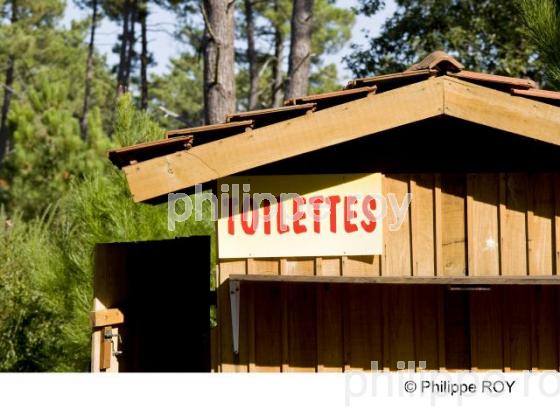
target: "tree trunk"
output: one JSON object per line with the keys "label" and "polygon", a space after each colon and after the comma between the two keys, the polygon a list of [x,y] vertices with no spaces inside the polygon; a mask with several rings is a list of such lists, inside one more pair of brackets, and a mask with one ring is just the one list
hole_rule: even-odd
{"label": "tree trunk", "polygon": [[[276,24],[274,29],[275,31],[275,56],[272,76],[273,80],[272,93],[272,105],[275,107],[281,106],[283,102],[283,69],[282,69],[284,54],[284,37],[281,26],[280,24]],[[278,1],[275,1],[275,11],[278,11]]]}
{"label": "tree trunk", "polygon": [[[15,56],[11,53],[8,57],[7,66],[5,75],[4,92],[3,102],[0,119],[0,164],[2,163],[7,152],[9,151],[10,147],[8,124],[8,117],[13,91],[15,60]],[[17,0],[11,0],[11,24],[16,24],[18,19],[17,6]]]}
{"label": "tree trunk", "polygon": [[93,0],[92,5],[92,17],[91,24],[90,41],[88,47],[88,52],[86,66],[85,86],[83,108],[80,120],[80,130],[81,136],[84,141],[87,141],[88,137],[88,128],[87,119],[89,112],[90,99],[93,76],[93,57],[94,51],[95,33],[97,21],[97,12],[98,4],[97,0]]}
{"label": "tree trunk", "polygon": [[119,62],[117,76],[117,89],[119,93],[126,91],[126,87],[124,82],[126,65],[129,34],[129,19],[130,9],[128,0],[123,4],[122,17],[122,29],[120,43],[119,58]]}
{"label": "tree trunk", "polygon": [[255,45],[255,27],[253,9],[253,0],[245,0],[244,4],[245,8],[246,26],[247,48],[246,54],[249,68],[249,82],[248,105],[248,110],[253,110],[257,107],[258,99],[258,84],[257,55]]}
{"label": "tree trunk", "polygon": [[147,2],[148,1],[144,0],[142,4],[140,12],[141,32],[141,109],[146,110],[148,105],[148,80],[147,76],[148,56],[147,26],[147,17],[148,15]]}
{"label": "tree trunk", "polygon": [[234,6],[235,0],[204,0],[201,9],[205,23],[204,40],[204,84],[205,122],[209,124],[223,122],[227,114],[235,111],[235,88],[234,65]]}
{"label": "tree trunk", "polygon": [[286,94],[286,99],[296,98],[306,95],[308,89],[311,55],[311,44],[312,26],[313,6],[314,0],[294,0],[291,23],[291,41],[289,63],[289,70],[288,74],[289,78]]}
{"label": "tree trunk", "polygon": [[134,48],[136,41],[135,30],[135,26],[137,21],[138,13],[138,0],[133,0],[130,9],[129,16],[128,45],[126,56],[126,60],[124,72],[123,82],[127,90],[130,83],[130,77],[132,70],[132,64],[134,57]]}

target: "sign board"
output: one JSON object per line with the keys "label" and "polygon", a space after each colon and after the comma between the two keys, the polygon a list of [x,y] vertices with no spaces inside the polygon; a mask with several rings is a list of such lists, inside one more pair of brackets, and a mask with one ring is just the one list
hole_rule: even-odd
{"label": "sign board", "polygon": [[303,256],[379,255],[382,251],[382,220],[376,217],[381,207],[381,174],[313,175],[238,176],[223,178],[218,181],[219,206],[218,233],[218,248],[219,258],[290,257]]}

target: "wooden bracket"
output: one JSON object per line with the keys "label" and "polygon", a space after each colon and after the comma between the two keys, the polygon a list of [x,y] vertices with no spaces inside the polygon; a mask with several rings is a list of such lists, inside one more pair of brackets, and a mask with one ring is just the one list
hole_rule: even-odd
{"label": "wooden bracket", "polygon": [[235,355],[239,354],[239,325],[240,303],[240,285],[239,281],[234,281],[230,280],[229,282],[230,300],[231,312],[232,328],[233,352]]}
{"label": "wooden bracket", "polygon": [[113,308],[114,309],[109,309],[91,312],[92,327],[102,327],[115,325],[124,323],[124,315],[119,309]]}

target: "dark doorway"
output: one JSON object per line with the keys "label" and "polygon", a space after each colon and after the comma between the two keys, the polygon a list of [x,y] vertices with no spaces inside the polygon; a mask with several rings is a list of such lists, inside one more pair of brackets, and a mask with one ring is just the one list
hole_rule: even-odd
{"label": "dark doorway", "polygon": [[119,348],[122,352],[118,358],[120,372],[206,372],[210,370],[210,238],[205,236],[159,241],[97,244],[95,252],[95,267],[94,296],[108,308],[118,308],[124,313],[125,321],[119,328],[122,341]]}

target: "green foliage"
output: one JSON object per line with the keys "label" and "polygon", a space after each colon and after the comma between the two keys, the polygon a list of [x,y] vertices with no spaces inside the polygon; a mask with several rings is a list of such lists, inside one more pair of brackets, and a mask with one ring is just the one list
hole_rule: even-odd
{"label": "green foliage", "polygon": [[[0,370],[17,371],[87,371],[89,364],[90,331],[88,317],[92,300],[93,251],[96,243],[169,239],[179,236],[202,235],[213,235],[213,223],[209,221],[209,207],[204,212],[205,219],[199,223],[192,220],[177,225],[174,233],[167,229],[167,204],[154,206],[134,203],[131,199],[123,174],[104,159],[98,167],[87,169],[81,178],[72,179],[70,188],[60,200],[57,208],[48,208],[43,218],[24,221],[17,212],[10,220],[4,212],[0,218],[0,259],[7,261],[0,268]],[[126,94],[119,101],[114,127],[114,141],[116,145],[127,145],[161,138],[163,131],[146,113],[135,110],[131,95]]]}
{"label": "green foliage", "polygon": [[533,62],[537,52],[524,35],[521,17],[510,0],[397,0],[398,9],[394,15],[386,21],[378,37],[370,38],[368,46],[362,47],[354,45],[353,52],[346,60],[348,67],[358,76],[401,71],[434,50],[443,50],[457,57],[468,69],[511,76],[539,79],[540,65]]}
{"label": "green foliage", "polygon": [[[320,92],[338,89],[336,65],[324,66],[324,56],[338,52],[350,39],[352,28],[355,21],[355,15],[351,10],[339,7],[331,0],[315,0],[313,19],[310,92]],[[275,8],[271,1],[254,2],[257,42],[259,47],[257,51],[259,71],[258,106],[265,107],[271,105],[272,68],[275,63],[274,48],[274,34],[272,28],[279,28],[285,40],[289,38],[290,23],[292,12],[292,0],[277,0]],[[244,50],[237,52],[236,61],[241,63],[236,75],[236,83],[239,109],[246,109],[248,104],[249,80],[248,68],[245,59]],[[238,22],[239,37],[245,39],[244,25]],[[285,46],[284,57],[288,56],[289,48]]]}
{"label": "green foliage", "polygon": [[560,2],[557,0],[517,0],[519,9],[524,22],[528,30],[530,38],[538,50],[540,57],[545,65],[545,69],[547,74],[547,78],[556,88],[560,87]]}
{"label": "green foliage", "polygon": [[23,212],[23,217],[31,217],[40,213],[50,204],[54,202],[69,189],[73,180],[82,178],[87,174],[99,169],[104,162],[104,154],[109,144],[103,133],[99,116],[99,109],[94,109],[89,120],[93,136],[87,144],[80,137],[78,121],[68,104],[72,102],[72,88],[68,80],[51,81],[47,74],[41,73],[36,80],[37,84],[27,92],[27,99],[14,102],[10,116],[10,123],[13,130],[14,149],[7,161],[8,177],[11,182],[8,205],[9,209],[18,209]]}
{"label": "green foliage", "polygon": [[332,54],[337,52],[350,40],[352,28],[354,24],[355,18],[354,13],[350,10],[336,6],[332,0],[315,0],[313,20],[314,19],[312,39],[312,53],[318,58],[325,54]]}
{"label": "green foliage", "polygon": [[[203,98],[201,85],[203,80],[203,74],[202,59],[189,53],[184,53],[179,58],[170,60],[170,72],[164,75],[156,75],[152,77],[151,82],[151,104],[152,112],[157,116],[158,122],[167,129],[182,127],[186,125],[193,126],[199,125],[203,116]],[[179,115],[179,118],[174,118],[161,109],[163,108]]]}
{"label": "green foliage", "polygon": [[329,64],[318,69],[311,74],[310,78],[309,93],[314,94],[333,91],[340,89],[340,85],[338,81],[337,69],[335,64]]}
{"label": "green foliage", "polygon": [[0,211],[0,220],[0,291],[0,371],[36,371],[56,369],[68,369],[64,363],[72,361],[62,355],[61,339],[67,338],[65,342],[69,347],[75,339],[74,335],[64,331],[65,321],[68,317],[64,312],[62,298],[45,297],[49,292],[58,290],[52,276],[62,268],[60,253],[51,241],[52,220],[46,216],[29,223],[24,222],[18,213],[8,218],[4,211]]}

